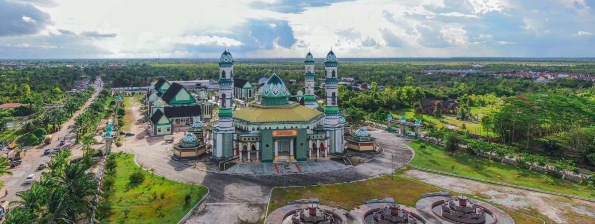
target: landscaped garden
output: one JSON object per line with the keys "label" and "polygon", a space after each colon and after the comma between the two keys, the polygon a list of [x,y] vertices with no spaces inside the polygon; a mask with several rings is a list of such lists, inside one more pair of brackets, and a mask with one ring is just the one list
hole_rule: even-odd
{"label": "landscaped garden", "polygon": [[[130,154],[117,153],[111,155],[116,162],[114,181],[107,200],[111,206],[111,214],[105,222],[109,223],[177,223],[181,219],[204,197],[207,192],[207,187],[173,181],[144,170],[136,165],[134,161],[134,155]],[[143,176],[142,181],[139,176]]]}
{"label": "landscaped garden", "polygon": [[418,140],[406,143],[415,150],[415,156],[411,162],[415,166],[457,174],[462,175],[524,186],[549,191],[586,197],[595,197],[593,190],[585,185],[578,184],[525,169],[518,168],[514,166],[460,152],[455,153],[451,155],[444,151],[444,148]]}

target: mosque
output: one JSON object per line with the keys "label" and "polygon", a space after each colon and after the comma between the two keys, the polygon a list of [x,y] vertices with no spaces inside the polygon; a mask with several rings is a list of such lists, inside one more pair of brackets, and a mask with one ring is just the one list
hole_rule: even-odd
{"label": "mosque", "polygon": [[335,53],[331,50],[327,55],[324,63],[326,76],[325,82],[326,102],[323,112],[318,104],[314,95],[315,77],[314,68],[315,62],[312,54],[308,53],[305,60],[305,92],[299,91],[297,97],[293,97],[280,77],[273,73],[266,83],[257,91],[259,102],[249,104],[245,107],[234,111],[234,61],[230,52],[225,49],[219,60],[219,122],[213,133],[213,160],[222,161],[238,158],[240,162],[261,162],[266,163],[275,162],[304,161],[309,159],[328,158],[330,154],[338,154],[343,152],[344,146],[344,120],[340,115],[338,107],[338,69],[338,62]]}

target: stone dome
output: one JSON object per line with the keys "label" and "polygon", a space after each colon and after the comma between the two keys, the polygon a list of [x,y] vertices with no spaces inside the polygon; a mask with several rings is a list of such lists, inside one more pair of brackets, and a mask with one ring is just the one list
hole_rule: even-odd
{"label": "stone dome", "polygon": [[190,133],[187,134],[183,137],[182,142],[187,143],[192,143],[196,142],[197,138],[194,134]]}
{"label": "stone dome", "polygon": [[204,126],[203,122],[202,122],[198,120],[197,120],[193,122],[192,127],[193,128],[202,128]]}
{"label": "stone dome", "polygon": [[262,92],[262,97],[265,98],[286,98],[290,96],[290,94],[286,87],[286,86],[282,80],[274,73],[268,80],[266,84],[261,88]]}
{"label": "stone dome", "polygon": [[362,137],[368,137],[369,135],[368,131],[366,129],[362,128],[358,129],[355,133],[355,136]]}
{"label": "stone dome", "polygon": [[225,50],[220,57],[219,62],[220,63],[233,63],[233,59],[232,55],[229,51]]}
{"label": "stone dome", "polygon": [[342,116],[339,117],[339,122],[342,123],[346,123],[346,121],[344,117]]}
{"label": "stone dome", "polygon": [[337,62],[337,58],[334,52],[331,50],[327,55],[325,61],[326,62]]}

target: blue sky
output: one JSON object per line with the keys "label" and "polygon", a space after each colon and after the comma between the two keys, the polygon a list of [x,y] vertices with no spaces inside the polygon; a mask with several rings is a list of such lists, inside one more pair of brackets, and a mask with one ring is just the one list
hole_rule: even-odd
{"label": "blue sky", "polygon": [[595,57],[595,0],[236,0],[232,1],[154,0],[98,0],[92,1],[70,0],[0,0],[0,59],[70,58],[152,58],[158,55],[163,58],[216,58],[225,47],[229,47],[236,58],[259,58],[304,57],[309,49],[317,57],[323,57],[331,47],[341,57]]}

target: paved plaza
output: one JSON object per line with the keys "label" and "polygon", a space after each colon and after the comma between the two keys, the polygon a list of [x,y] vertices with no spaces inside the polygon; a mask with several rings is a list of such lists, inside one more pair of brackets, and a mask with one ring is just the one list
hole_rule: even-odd
{"label": "paved plaza", "polygon": [[337,162],[329,160],[320,160],[318,161],[308,161],[289,163],[251,163],[237,164],[225,171],[224,173],[229,174],[236,174],[259,175],[273,175],[296,174],[308,174],[321,173],[329,171],[345,169],[350,166]]}

